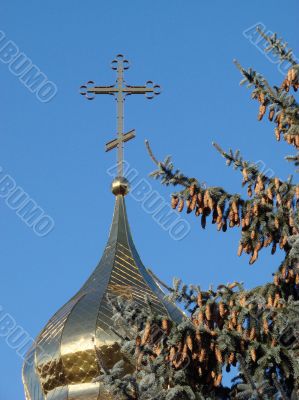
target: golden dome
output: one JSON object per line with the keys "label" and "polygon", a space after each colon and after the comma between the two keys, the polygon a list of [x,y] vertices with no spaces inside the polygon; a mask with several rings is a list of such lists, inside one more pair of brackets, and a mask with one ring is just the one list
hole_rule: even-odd
{"label": "golden dome", "polygon": [[126,363],[126,368],[129,372],[132,367],[120,352],[118,344],[119,338],[113,330],[112,310],[107,300],[107,295],[113,296],[120,295],[133,299],[142,307],[144,303],[144,295],[147,294],[151,299],[157,311],[161,314],[167,315],[175,321],[180,321],[182,317],[180,310],[173,304],[165,300],[165,295],[143,265],[134,245],[129,227],[123,194],[128,190],[127,182],[117,179],[113,190],[117,194],[113,219],[109,239],[100,262],[90,277],[77,294],[54,315],[39,335],[34,345],[27,355],[23,369],[23,378],[27,400],[108,400],[107,394],[103,393],[99,383],[93,383],[93,379],[99,375],[100,371],[96,350],[103,364],[108,368],[112,367],[117,360],[124,359]]}

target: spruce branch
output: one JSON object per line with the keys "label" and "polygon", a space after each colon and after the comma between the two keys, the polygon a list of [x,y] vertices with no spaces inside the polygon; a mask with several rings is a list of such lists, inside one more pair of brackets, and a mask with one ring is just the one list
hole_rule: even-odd
{"label": "spruce branch", "polygon": [[276,374],[274,373],[273,372],[272,377],[273,381],[278,393],[281,395],[282,400],[288,400],[288,398],[282,386],[278,380]]}
{"label": "spruce branch", "polygon": [[257,30],[260,35],[269,43],[268,47],[263,51],[267,52],[265,53],[272,52],[276,55],[278,55],[281,61],[286,61],[290,63],[292,65],[296,65],[297,63],[293,55],[293,53],[292,49],[288,49],[288,45],[286,41],[285,43],[282,38],[278,38],[276,33],[271,34],[273,35],[268,35],[259,27],[257,27]]}

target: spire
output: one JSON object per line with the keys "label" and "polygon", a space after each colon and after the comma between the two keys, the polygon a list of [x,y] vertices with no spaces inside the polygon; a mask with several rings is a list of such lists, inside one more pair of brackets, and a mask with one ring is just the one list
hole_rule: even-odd
{"label": "spire", "polygon": [[151,300],[154,309],[161,315],[165,315],[178,323],[182,318],[182,313],[174,304],[165,299],[165,294],[145,268],[135,247],[129,226],[124,197],[129,192],[129,183],[123,175],[123,144],[129,136],[123,133],[123,94],[155,94],[155,88],[123,86],[122,71],[128,63],[119,55],[113,64],[118,71],[117,86],[85,88],[85,94],[117,94],[118,108],[118,138],[106,145],[107,149],[118,148],[118,175],[112,183],[112,191],[115,196],[115,207],[108,241],[101,259],[91,276],[77,293],[53,316],[37,338],[24,363],[23,378],[27,400],[106,400],[110,399],[102,390],[99,383],[92,382],[100,373],[99,362],[107,368],[111,368],[120,359],[124,359],[127,373],[134,368],[120,351],[119,338],[113,327],[113,311],[108,301],[109,297],[120,296],[134,301],[142,308],[145,304],[145,294]]}

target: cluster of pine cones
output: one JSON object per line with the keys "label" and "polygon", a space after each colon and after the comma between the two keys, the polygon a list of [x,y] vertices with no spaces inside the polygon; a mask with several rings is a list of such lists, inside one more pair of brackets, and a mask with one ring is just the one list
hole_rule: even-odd
{"label": "cluster of pine cones", "polygon": [[282,84],[282,88],[287,92],[289,92],[290,88],[292,86],[295,92],[298,90],[299,86],[299,65],[297,64],[290,68],[285,79]]}
{"label": "cluster of pine cones", "polygon": [[[299,150],[299,125],[298,116],[286,114],[286,113],[282,111],[276,115],[274,122],[276,123],[275,134],[277,140],[279,141],[282,135],[286,143],[293,145]],[[274,106],[269,103],[271,103],[267,95],[268,94],[261,89],[258,91],[254,91],[251,98],[257,99],[260,104],[259,109],[258,120],[261,121],[266,112],[268,106],[269,108],[269,114],[268,116],[270,121],[273,121],[275,115],[275,111]],[[292,67],[288,72],[287,76],[282,84],[282,88],[288,92],[291,86],[296,92],[299,87],[299,64]]]}
{"label": "cluster of pine cones", "polygon": [[[235,196],[230,196],[222,193],[216,198],[215,194],[209,189],[202,189],[193,184],[189,187],[188,192],[187,199],[173,194],[171,202],[172,208],[182,212],[186,204],[187,213],[194,211],[196,216],[201,215],[201,225],[205,229],[207,216],[212,214],[212,223],[217,225],[217,229],[226,231],[228,225],[232,227],[241,225],[242,229],[242,238],[239,245],[238,252],[239,257],[244,252],[251,255],[250,264],[253,264],[257,260],[259,251],[263,248],[272,244],[272,254],[274,254],[278,244],[282,250],[286,248],[289,235],[294,235],[299,233],[296,228],[294,220],[296,211],[298,213],[297,205],[299,197],[299,186],[292,186],[288,187],[277,178],[269,180],[260,175],[253,178],[248,170],[244,167],[242,171],[243,177],[243,185],[248,185],[247,192],[250,198],[255,191],[255,198],[246,202]],[[261,225],[259,220],[263,216],[263,222],[267,224],[267,233],[265,234],[261,229]],[[288,224],[285,224],[287,214]],[[275,218],[271,217],[275,211]],[[269,213],[269,217],[264,216]]]}
{"label": "cluster of pine cones", "polygon": [[[259,312],[257,301],[251,301],[251,293],[233,292],[232,289],[238,284],[232,284],[228,287],[231,291],[231,295],[221,297],[217,300],[205,292],[197,292],[197,307],[191,318],[194,328],[188,328],[179,335],[178,342],[157,340],[163,336],[169,337],[172,329],[172,323],[166,318],[160,322],[160,335],[158,339],[156,323],[147,322],[142,336],[137,336],[136,343],[137,370],[144,361],[144,348],[148,345],[151,350],[146,353],[152,359],[161,355],[162,351],[165,355],[165,361],[176,370],[186,367],[192,370],[197,382],[201,381],[215,388],[221,385],[223,365],[229,373],[231,366],[236,366],[240,354],[244,359],[249,352],[252,363],[256,364],[260,358],[264,356],[262,344],[266,342],[272,347],[279,345],[277,338],[273,332],[273,319],[279,309],[285,307],[281,299],[280,288],[274,285],[270,286],[265,298],[264,312]],[[233,334],[233,348],[229,345],[223,346],[221,336],[223,331]],[[154,336],[157,342],[151,341]]]}

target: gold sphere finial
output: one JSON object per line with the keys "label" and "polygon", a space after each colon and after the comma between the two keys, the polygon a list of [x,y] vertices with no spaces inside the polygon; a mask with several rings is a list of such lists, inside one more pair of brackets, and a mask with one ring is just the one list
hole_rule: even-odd
{"label": "gold sphere finial", "polygon": [[130,187],[129,182],[126,178],[122,177],[116,177],[113,181],[111,187],[112,192],[115,196],[120,195],[126,196],[125,195],[129,193]]}

